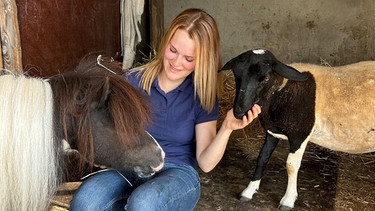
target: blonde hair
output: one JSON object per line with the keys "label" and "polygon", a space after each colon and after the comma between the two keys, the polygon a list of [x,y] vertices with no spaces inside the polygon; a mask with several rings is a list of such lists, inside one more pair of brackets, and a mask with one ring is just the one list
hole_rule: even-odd
{"label": "blonde hair", "polygon": [[179,14],[172,22],[162,39],[158,51],[158,53],[153,60],[143,67],[140,71],[140,73],[144,73],[140,82],[140,87],[144,89],[149,95],[150,93],[152,83],[160,72],[163,70],[164,65],[163,63],[164,53],[169,43],[176,31],[180,29],[185,30],[194,41],[196,46],[195,68],[193,73],[194,89],[194,94],[198,96],[201,102],[202,107],[209,112],[213,110],[216,99],[216,92],[217,74],[220,63],[220,51],[219,47],[220,43],[220,38],[216,22],[209,14],[202,10],[193,8],[194,9],[188,9]]}

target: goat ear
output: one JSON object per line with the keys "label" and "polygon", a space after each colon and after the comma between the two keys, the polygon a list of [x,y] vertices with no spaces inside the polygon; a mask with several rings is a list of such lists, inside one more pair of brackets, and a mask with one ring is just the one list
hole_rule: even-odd
{"label": "goat ear", "polygon": [[236,58],[233,58],[226,63],[219,71],[219,72],[223,70],[227,70],[232,69],[235,64],[237,61],[238,57],[234,57]]}
{"label": "goat ear", "polygon": [[299,81],[304,81],[308,79],[308,76],[289,66],[282,63],[278,61],[277,62],[273,70],[285,78],[290,79],[288,80]]}

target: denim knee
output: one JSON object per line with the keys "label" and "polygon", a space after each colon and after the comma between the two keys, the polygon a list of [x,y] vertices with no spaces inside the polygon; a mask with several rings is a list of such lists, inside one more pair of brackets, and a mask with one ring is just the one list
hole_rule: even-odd
{"label": "denim knee", "polygon": [[147,210],[158,211],[186,211],[193,210],[197,203],[199,199],[200,195],[200,184],[193,189],[179,195],[175,197],[168,195],[170,197],[160,197],[161,192],[154,189],[147,190],[149,192],[139,191],[134,191],[128,199],[127,204],[125,207],[125,210],[130,211],[143,211]]}
{"label": "denim knee", "polygon": [[167,211],[171,210],[176,211],[180,210],[184,211],[193,210],[200,196],[200,187],[199,178],[195,169],[183,166],[177,166],[166,170],[159,174],[153,179],[143,184],[134,190],[132,194],[130,195],[126,206],[126,210],[131,211],[151,210],[156,211]]}
{"label": "denim knee", "polygon": [[113,170],[108,170],[110,171],[101,172],[93,175],[84,180],[74,195],[70,205],[70,210],[74,211],[79,210],[79,211],[90,210],[112,210],[116,207],[124,207],[126,203],[126,198],[132,190],[131,186],[121,174]]}

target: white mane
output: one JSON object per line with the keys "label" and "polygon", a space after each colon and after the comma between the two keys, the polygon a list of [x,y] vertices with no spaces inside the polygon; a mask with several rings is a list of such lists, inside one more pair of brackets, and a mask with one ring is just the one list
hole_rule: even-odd
{"label": "white mane", "polygon": [[57,160],[56,149],[54,149],[53,120],[53,104],[52,91],[50,85],[45,81],[41,79],[27,77],[23,75],[17,75],[10,74],[0,76],[0,167],[1,171],[0,184],[0,202],[1,206],[0,210],[46,210],[49,203],[49,199],[54,193],[58,184],[58,174],[56,166]]}

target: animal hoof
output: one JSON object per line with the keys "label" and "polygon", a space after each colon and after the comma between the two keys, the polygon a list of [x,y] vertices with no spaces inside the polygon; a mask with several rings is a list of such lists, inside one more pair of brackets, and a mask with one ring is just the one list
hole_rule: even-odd
{"label": "animal hoof", "polygon": [[242,196],[240,196],[240,201],[246,202],[251,200],[252,199]]}
{"label": "animal hoof", "polygon": [[294,209],[291,207],[286,206],[282,205],[279,205],[278,210],[285,211],[289,211]]}

